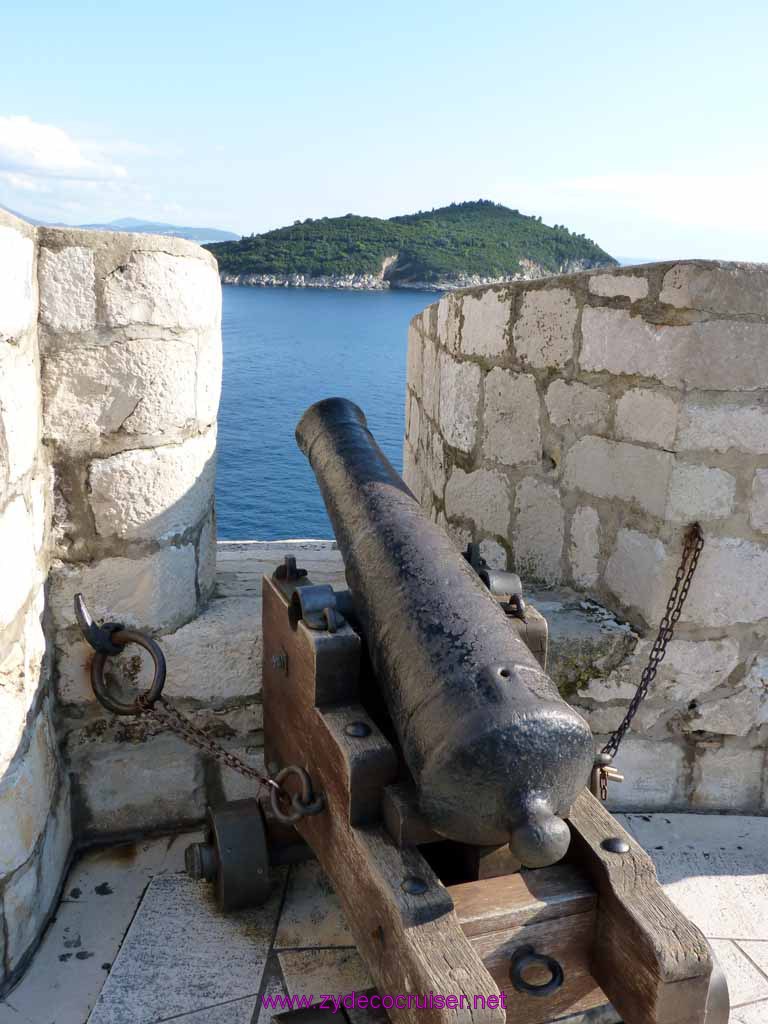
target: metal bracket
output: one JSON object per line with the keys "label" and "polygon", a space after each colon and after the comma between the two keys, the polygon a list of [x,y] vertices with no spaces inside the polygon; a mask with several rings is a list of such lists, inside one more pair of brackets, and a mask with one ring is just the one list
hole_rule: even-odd
{"label": "metal bracket", "polygon": [[94,621],[84,601],[82,593],[77,593],[74,598],[74,610],[76,619],[85,640],[96,652],[107,655],[116,655],[122,651],[122,646],[115,643],[112,638],[113,634],[125,628],[123,624],[112,622],[107,622],[99,624]]}
{"label": "metal bracket", "polygon": [[464,553],[464,557],[486,586],[494,597],[496,597],[507,615],[525,620],[526,616],[526,607],[523,597],[523,591],[522,582],[519,575],[505,570],[490,569],[480,553],[480,547],[478,543],[470,543]]}
{"label": "metal bracket", "polygon": [[337,632],[338,628],[344,624],[344,620],[337,607],[335,592],[329,584],[296,587],[291,597],[291,621],[302,620],[309,629],[320,631]]}

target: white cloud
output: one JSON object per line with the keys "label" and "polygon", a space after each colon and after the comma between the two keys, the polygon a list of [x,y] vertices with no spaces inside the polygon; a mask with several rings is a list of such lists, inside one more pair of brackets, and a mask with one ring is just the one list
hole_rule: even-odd
{"label": "white cloud", "polygon": [[[87,181],[106,181],[125,178],[128,172],[112,160],[103,148],[93,144],[78,142],[59,127],[34,121],[26,116],[0,116],[0,170],[11,184],[19,188],[29,190],[29,180],[37,178],[51,178],[82,182]],[[10,175],[23,176],[11,182]]]}

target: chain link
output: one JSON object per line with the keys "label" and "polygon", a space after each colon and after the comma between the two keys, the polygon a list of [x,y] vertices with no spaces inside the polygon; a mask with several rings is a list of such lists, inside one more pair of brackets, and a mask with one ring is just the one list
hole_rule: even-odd
{"label": "chain link", "polygon": [[[599,782],[599,795],[601,802],[605,803],[607,801],[608,793],[608,778],[606,772],[600,771],[598,776]],[[603,752],[607,752],[605,747]]]}
{"label": "chain link", "polygon": [[284,792],[277,782],[253,768],[241,759],[218,744],[174,707],[161,697],[151,702],[142,695],[137,699],[142,715],[152,717],[165,729],[172,731],[189,743],[220,763],[244,776],[254,779],[263,786]]}
{"label": "chain link", "polygon": [[[603,748],[602,753],[615,757],[619,747],[651,685],[665,656],[668,644],[673,638],[675,626],[680,618],[704,544],[703,532],[696,522],[689,529],[684,540],[682,556],[659,628],[636,692],[621,723]],[[600,772],[600,796],[604,801],[607,796],[608,780],[605,773]]]}

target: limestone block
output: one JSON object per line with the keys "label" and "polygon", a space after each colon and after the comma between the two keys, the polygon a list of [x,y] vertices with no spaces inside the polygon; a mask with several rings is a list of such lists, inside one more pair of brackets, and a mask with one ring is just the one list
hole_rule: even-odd
{"label": "limestone block", "polygon": [[104,302],[106,322],[112,326],[124,326],[142,324],[171,328],[189,329],[214,327],[220,320],[221,290],[215,263],[205,258],[197,258],[186,255],[155,251],[133,250],[126,263],[119,266],[104,280]]}
{"label": "limestone block", "polygon": [[507,536],[509,532],[510,512],[509,486],[507,480],[499,473],[491,470],[481,469],[468,473],[457,467],[452,471],[445,488],[445,511],[449,518],[461,518],[472,521],[480,528],[491,534]]}
{"label": "limestone block", "polygon": [[444,448],[440,435],[435,431],[429,430],[423,437],[421,469],[432,491],[436,495],[442,497],[446,479],[446,464]]}
{"label": "limestone block", "polygon": [[30,857],[37,841],[45,827],[57,781],[58,768],[46,707],[44,707],[33,724],[27,749],[16,758],[0,780],[0,877],[16,870]]}
{"label": "limestone block", "polygon": [[570,426],[578,432],[590,431],[600,433],[605,430],[610,409],[611,401],[609,395],[603,391],[578,382],[568,383],[558,378],[551,384],[546,393],[545,400],[550,421],[556,427]]}
{"label": "limestone block", "polygon": [[768,315],[768,272],[763,264],[726,264],[716,265],[679,264],[665,273],[660,294],[660,302],[670,304],[678,308],[698,309],[725,315],[753,314]]}
{"label": "limestone block", "polygon": [[625,775],[625,782],[609,787],[608,807],[613,810],[635,811],[668,810],[683,805],[684,753],[678,745],[670,742],[660,743],[629,734],[623,741],[615,762],[616,767]]}
{"label": "limestone block", "polygon": [[412,392],[408,392],[409,424],[407,435],[410,443],[416,450],[418,448],[420,435],[420,407],[417,398]]}
{"label": "limestone block", "polygon": [[194,545],[188,544],[180,547],[171,546],[137,559],[114,557],[88,564],[76,565],[54,562],[50,576],[50,602],[55,626],[60,629],[75,624],[73,602],[74,594],[82,591],[94,618],[115,621],[154,633],[181,625],[194,615],[196,607],[196,562]]}
{"label": "limestone block", "polygon": [[447,352],[441,352],[439,358],[440,387],[439,402],[439,421],[444,439],[447,444],[464,452],[470,452],[474,446],[478,413],[481,371],[476,364],[456,361]]}
{"label": "limestone block", "polygon": [[160,734],[140,743],[111,743],[98,746],[91,744],[75,749],[72,754],[72,767],[78,777],[78,791],[86,834],[90,835],[132,832],[194,822],[203,818],[205,802],[202,756],[196,750],[174,735]]}
{"label": "limestone block", "polygon": [[516,570],[525,577],[551,583],[559,582],[562,574],[561,562],[564,534],[564,516],[558,490],[552,485],[528,476],[517,486],[515,500],[516,521],[513,535],[514,555]]}
{"label": "limestone block", "polygon": [[760,806],[762,772],[765,753],[764,748],[752,749],[742,745],[736,740],[725,740],[721,747],[705,747],[698,751],[694,764],[694,776],[691,803],[693,808],[705,810],[718,810],[730,812],[757,812]]}
{"label": "limestone block", "polygon": [[707,537],[686,604],[683,610],[682,621],[715,627],[754,622],[768,617],[768,588],[764,585],[768,574],[768,550],[749,541],[736,538]]}
{"label": "limestone block", "polygon": [[425,338],[422,353],[422,386],[423,390],[422,401],[422,407],[427,416],[435,420],[437,419],[439,404],[439,387],[440,381],[439,377],[438,356],[437,348],[432,341]]}
{"label": "limestone block", "polygon": [[648,623],[654,623],[658,621],[665,605],[669,590],[668,584],[671,580],[674,570],[673,561],[661,541],[632,529],[619,529],[615,546],[606,566],[604,578],[607,585],[625,606],[638,609]]}
{"label": "limestone block", "polygon": [[[220,769],[220,774],[223,796],[226,801],[253,798],[255,789],[255,781],[222,765]],[[254,769],[263,774],[265,770],[264,749],[253,746],[249,746],[243,749],[242,744],[225,743],[225,745]]]}
{"label": "limestone block", "polygon": [[583,311],[580,365],[583,370],[636,375],[653,378],[669,385],[718,390],[752,390],[763,387],[768,379],[768,325],[754,322],[734,321],[707,321],[679,326],[651,324],[625,310],[590,306]]}
{"label": "limestone block", "polygon": [[596,510],[587,506],[580,506],[574,513],[571,522],[568,556],[574,581],[577,585],[588,589],[595,586],[599,577],[599,556],[600,552],[599,517]]}
{"label": "limestone block", "polygon": [[179,535],[200,521],[206,514],[212,502],[215,476],[216,427],[199,436],[191,438],[180,444],[128,451],[91,462],[88,472],[89,502],[97,533],[104,537],[114,536],[124,539],[160,540]]}
{"label": "limestone block", "polygon": [[566,456],[564,481],[566,488],[579,489],[594,496],[631,502],[653,515],[664,516],[666,507],[668,487],[673,465],[673,455],[623,442],[609,441],[599,437],[588,436],[580,439],[571,447]]}
{"label": "limestone block", "polygon": [[506,569],[508,560],[506,549],[495,540],[486,539],[480,542],[480,555],[485,561],[488,567],[494,569]]}
{"label": "limestone block", "polygon": [[40,297],[40,319],[42,324],[54,331],[69,332],[83,332],[92,329],[96,322],[96,281],[94,255],[90,249],[80,246],[68,246],[56,251],[44,246],[40,248],[38,274]]}
{"label": "limestone block", "polygon": [[761,404],[746,405],[727,402],[722,405],[692,401],[686,403],[682,411],[677,446],[680,451],[691,451],[709,449],[719,452],[733,450],[750,454],[768,454],[768,410]]}
{"label": "limestone block", "polygon": [[[611,612],[592,601],[585,601],[579,593],[568,588],[539,590],[526,587],[526,597],[547,619],[549,630],[548,672],[565,699],[572,699],[576,690],[591,674],[611,675],[625,663],[637,643],[637,636],[627,624],[618,622]],[[617,691],[611,696],[620,697],[625,694]]]}
{"label": "limestone block", "polygon": [[[692,641],[675,638],[670,643],[653,684],[652,699],[668,707],[680,704],[686,704],[703,696],[725,683],[739,663],[739,647],[737,642],[731,639]],[[586,687],[579,691],[579,696],[600,702],[631,699],[640,680],[640,676],[647,663],[652,644],[651,640],[645,639],[638,642],[632,657],[610,674],[602,678],[592,678]]]}
{"label": "limestone block", "polygon": [[198,351],[196,393],[196,418],[199,425],[206,426],[215,423],[218,412],[221,391],[223,360],[223,352],[221,331],[218,325],[200,334],[198,345]]}
{"label": "limestone block", "polygon": [[451,523],[446,520],[444,514],[439,514],[437,521],[445,530],[457,550],[461,553],[465,552],[468,544],[472,542],[473,536],[472,531],[463,526]]}
{"label": "limestone block", "polygon": [[412,321],[408,329],[407,370],[406,383],[418,397],[422,393],[422,338],[419,330]]}
{"label": "limestone block", "polygon": [[541,455],[540,404],[535,379],[530,375],[514,373],[495,367],[487,374],[485,382],[483,453],[487,458],[508,466],[539,462]]}
{"label": "limestone block", "polygon": [[402,475],[404,481],[411,491],[416,492],[415,486],[417,474],[421,475],[418,468],[416,455],[410,443],[408,438],[405,438],[403,446],[403,470]]}
{"label": "limestone block", "polygon": [[679,408],[677,402],[662,392],[641,388],[635,388],[626,392],[618,401],[616,411],[616,433],[619,438],[631,441],[637,441],[668,449],[673,447],[677,427]]}
{"label": "limestone block", "polygon": [[648,297],[649,285],[647,278],[636,274],[624,274],[598,273],[589,276],[589,289],[590,293],[604,297],[619,297],[628,298],[633,302]]}
{"label": "limestone block", "polygon": [[48,822],[39,858],[39,886],[35,906],[39,914],[44,916],[50,913],[55,907],[60,887],[69,863],[73,839],[71,815],[71,804],[68,786],[62,786],[57,807]]}
{"label": "limestone block", "polygon": [[45,679],[42,671],[46,649],[45,637],[41,625],[44,602],[44,592],[41,586],[36,600],[29,608],[25,617],[21,633],[13,642],[3,644],[0,656],[0,778],[21,745],[24,735],[27,716],[38,696]]}
{"label": "limestone block", "polygon": [[163,638],[162,643],[168,665],[168,681],[165,692],[171,697],[183,697],[220,704],[234,698],[255,697],[261,692],[261,665],[262,647],[260,598],[215,598],[201,615],[174,633]]}
{"label": "limestone block", "polygon": [[638,375],[653,378],[674,385],[680,384],[685,367],[690,335],[689,327],[660,327],[646,323],[639,315],[633,315],[627,310],[599,307],[587,307],[582,311],[582,342],[579,364],[583,370]]}
{"label": "limestone block", "polygon": [[[0,487],[4,488],[9,483],[13,483],[30,470],[37,455],[40,439],[41,406],[40,401],[39,371],[32,340],[23,345],[0,345]],[[4,435],[5,445],[1,444]]]}
{"label": "limestone block", "polygon": [[768,323],[737,321],[706,321],[691,325],[691,338],[683,383],[690,388],[721,390],[756,390],[765,388],[768,383]]}
{"label": "limestone block", "polygon": [[448,293],[441,298],[437,305],[437,338],[440,344],[445,347],[448,351],[457,352],[459,348],[459,327],[462,303],[458,296]]}
{"label": "limestone block", "polygon": [[745,736],[752,730],[768,723],[768,657],[758,657],[741,684],[729,693],[719,697],[699,703],[693,715],[685,727],[690,730],[699,730],[733,736]]}
{"label": "limestone block", "polygon": [[46,536],[50,523],[50,515],[48,505],[48,497],[53,489],[54,475],[52,467],[44,466],[41,473],[30,480],[29,485],[29,494],[27,502],[36,551],[42,553],[45,546]]}
{"label": "limestone block", "polygon": [[513,329],[514,348],[519,357],[528,365],[535,368],[558,368],[564,366],[573,356],[574,334],[578,313],[575,297],[567,289],[553,288],[554,289],[528,291],[524,293],[520,312]]}
{"label": "limestone block", "polygon": [[757,530],[768,533],[768,469],[757,469],[753,479],[749,514],[752,527]]}
{"label": "limestone block", "polygon": [[9,645],[5,654],[0,657],[0,778],[17,751],[24,734],[27,713],[29,709],[25,695],[24,662],[25,664],[23,642],[17,641]]}
{"label": "limestone block", "polygon": [[667,518],[673,521],[687,523],[697,519],[707,520],[726,517],[732,513],[735,501],[736,481],[732,475],[722,470],[705,466],[676,462],[671,477],[667,508]]}
{"label": "limestone block", "polygon": [[130,446],[137,434],[157,443],[178,439],[187,429],[206,426],[211,420],[207,414],[201,421],[197,419],[198,366],[196,341],[182,338],[137,340],[99,347],[71,346],[50,348],[43,362],[44,436],[69,452],[98,451],[102,436],[118,434]]}
{"label": "limestone block", "polygon": [[38,885],[38,871],[37,858],[32,858],[28,864],[14,874],[5,887],[3,898],[7,936],[6,956],[9,968],[12,972],[19,966],[25,954],[36,938],[42,923],[42,915],[37,905]]}
{"label": "limestone block", "polygon": [[34,245],[33,238],[12,227],[0,223],[0,343],[13,341],[36,320],[36,289],[34,285]]}
{"label": "limestone block", "polygon": [[506,351],[508,344],[508,326],[511,313],[511,303],[506,293],[491,289],[477,294],[468,294],[464,296],[462,305],[463,317],[461,340],[461,349],[465,354],[482,356],[490,358],[501,355]]}
{"label": "limestone block", "polygon": [[210,515],[202,529],[198,546],[198,585],[201,599],[204,603],[210,598],[214,591],[216,583],[217,555],[217,543],[215,510],[212,510]]}
{"label": "limestone block", "polygon": [[0,563],[3,579],[0,589],[0,630],[11,623],[32,591],[41,580],[42,574],[37,562],[36,534],[35,525],[22,497],[15,497],[0,515]]}

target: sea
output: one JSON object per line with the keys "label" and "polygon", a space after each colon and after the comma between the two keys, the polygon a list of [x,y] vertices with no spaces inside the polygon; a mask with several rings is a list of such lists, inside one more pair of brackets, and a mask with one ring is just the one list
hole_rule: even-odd
{"label": "sea", "polygon": [[377,292],[290,288],[258,288],[224,285],[222,325],[224,356],[223,382],[219,416],[217,481],[217,526],[219,539],[246,539],[333,538],[333,534],[315,478],[294,437],[295,427],[306,407],[323,398],[340,396],[352,399],[363,409],[374,436],[396,469],[401,472],[404,429],[407,329],[412,316],[439,298],[439,293],[393,290]]}

